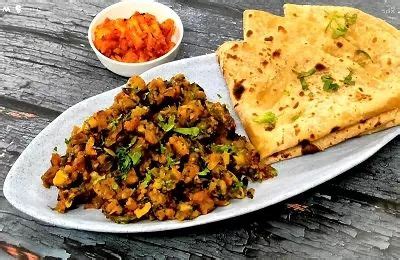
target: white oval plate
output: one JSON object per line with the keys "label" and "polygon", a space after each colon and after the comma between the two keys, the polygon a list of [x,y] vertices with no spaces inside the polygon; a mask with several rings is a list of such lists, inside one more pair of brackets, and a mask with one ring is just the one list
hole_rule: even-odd
{"label": "white oval plate", "polygon": [[[100,210],[78,208],[65,214],[60,214],[50,209],[55,205],[57,197],[57,189],[45,189],[42,185],[40,177],[49,167],[49,160],[53,149],[56,145],[61,152],[65,151],[64,138],[69,136],[73,125],[80,125],[91,114],[112,104],[113,98],[121,89],[117,88],[85,100],[68,109],[47,126],[26,148],[11,169],[6,178],[4,185],[4,195],[11,204],[21,211],[33,217],[56,226],[90,231],[124,233],[149,232],[176,229],[199,225],[218,221],[252,212],[282,201],[303,192],[337,176],[368,158],[400,133],[400,127],[350,140],[321,152],[278,163],[274,165],[280,171],[277,177],[260,183],[250,184],[256,190],[254,199],[235,200],[228,206],[218,208],[209,214],[187,221],[145,221],[129,224],[116,224],[105,218]],[[190,81],[194,81],[203,87],[209,99],[226,103],[237,124],[237,133],[244,135],[244,131],[231,105],[227,90],[214,54],[181,60],[159,66],[148,71],[141,76],[147,81],[159,76],[167,79],[178,73],[184,73]]]}

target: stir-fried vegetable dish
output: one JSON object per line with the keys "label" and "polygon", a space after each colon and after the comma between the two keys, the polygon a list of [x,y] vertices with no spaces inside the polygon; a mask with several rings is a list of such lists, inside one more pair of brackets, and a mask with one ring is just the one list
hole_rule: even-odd
{"label": "stir-fried vegetable dish", "polygon": [[85,208],[100,208],[107,218],[119,223],[125,223],[143,219],[158,220],[176,219],[180,220],[193,219],[200,215],[208,213],[217,207],[228,205],[231,199],[252,198],[254,190],[247,187],[249,180],[260,181],[274,176],[276,172],[271,166],[261,163],[259,154],[248,141],[235,133],[235,122],[224,105],[207,101],[203,89],[197,84],[188,82],[183,75],[177,75],[168,81],[157,78],[147,84],[138,76],[131,77],[127,84],[115,98],[111,107],[97,112],[88,118],[81,127],[75,126],[69,139],[65,140],[67,147],[64,156],[54,151],[51,157],[51,167],[41,176],[45,187],[57,186],[58,190],[58,199],[55,210],[62,213],[83,204]]}

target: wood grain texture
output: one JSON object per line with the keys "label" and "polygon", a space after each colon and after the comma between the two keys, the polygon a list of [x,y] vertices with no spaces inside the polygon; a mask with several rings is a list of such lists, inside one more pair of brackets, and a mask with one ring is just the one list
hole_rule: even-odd
{"label": "wood grain texture", "polygon": [[[218,258],[239,259],[251,257],[262,258],[373,258],[400,258],[400,136],[371,158],[337,178],[314,189],[282,203],[244,216],[213,224],[182,230],[139,235],[94,233],[56,228],[35,220],[13,208],[0,192],[0,240],[23,248],[42,256],[77,259],[113,259],[145,257],[158,259],[173,258],[189,259],[206,258]],[[127,80],[114,74],[102,67],[87,43],[86,30],[93,16],[104,7],[116,1],[92,1],[67,2],[38,2],[22,4],[18,1],[7,1],[7,6],[22,5],[22,12],[0,13],[0,188],[10,167],[30,141],[49,123],[66,108],[88,97],[123,84]],[[281,15],[284,1],[228,0],[207,0],[183,1],[162,0],[162,2],[173,8],[183,19],[185,34],[178,58],[190,57],[213,52],[223,41],[241,38],[241,13],[247,8],[264,9]],[[325,1],[289,1],[293,3],[325,3],[355,6],[384,19],[400,29],[400,4],[397,0],[375,1],[371,0]]]}

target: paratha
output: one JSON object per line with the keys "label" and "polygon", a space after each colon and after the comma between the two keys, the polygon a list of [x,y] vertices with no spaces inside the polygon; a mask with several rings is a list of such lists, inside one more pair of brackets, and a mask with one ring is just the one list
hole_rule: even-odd
{"label": "paratha", "polygon": [[[291,158],[305,154],[323,150],[331,146],[356,136],[368,134],[383,130],[400,124],[400,113],[398,109],[393,110],[371,118],[365,122],[363,121],[357,124],[342,129],[338,129],[322,138],[311,142],[304,142],[296,146],[273,154],[266,159],[267,163],[272,163],[278,161]],[[262,39],[272,41],[274,37],[279,30],[270,30],[266,31],[265,28],[277,28],[285,22],[284,17],[277,16],[263,11],[255,10],[246,10],[243,14],[243,36],[246,41],[256,41]],[[286,16],[290,16],[297,17],[301,16],[307,20],[307,16],[311,14],[322,13],[326,14],[333,7],[315,6],[309,8],[302,6],[287,4],[284,9]],[[397,29],[381,20],[380,24],[384,29],[390,33],[398,33]],[[335,12],[338,8],[334,7],[331,11]],[[345,7],[343,12],[350,11]]]}
{"label": "paratha", "polygon": [[[324,149],[330,146],[354,136],[389,127],[399,124],[400,89],[398,84],[400,54],[398,49],[400,38],[397,30],[383,21],[356,9],[343,7],[309,6],[285,5],[285,17],[276,16],[265,12],[252,10],[244,12],[244,41],[224,43],[216,52],[235,107],[252,142],[262,155],[272,162],[278,160]],[[353,23],[347,26],[344,34],[338,37],[333,33],[341,23],[347,22],[343,17],[351,18]],[[274,115],[273,128],[269,122],[259,123],[261,115]],[[340,17],[336,23],[332,25],[332,17]],[[312,71],[311,75],[303,76]]]}

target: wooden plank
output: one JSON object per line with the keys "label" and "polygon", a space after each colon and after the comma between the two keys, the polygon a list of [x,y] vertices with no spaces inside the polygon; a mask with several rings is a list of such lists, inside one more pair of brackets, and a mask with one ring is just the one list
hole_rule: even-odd
{"label": "wooden plank", "polygon": [[[396,138],[374,157],[340,177],[306,193],[274,206],[237,218],[219,223],[177,231],[138,235],[128,235],[100,234],[54,228],[37,221],[13,208],[4,198],[0,195],[0,240],[5,240],[10,243],[14,242],[37,253],[58,256],[69,254],[76,257],[81,255],[110,258],[115,257],[151,256],[157,258],[165,256],[173,256],[187,259],[194,256],[207,257],[224,257],[235,258],[271,256],[312,257],[353,257],[357,256],[382,257],[399,257],[400,243],[400,219],[395,217],[400,214],[399,172],[400,138]],[[0,133],[0,179],[4,179],[8,170],[24,148],[53,118],[47,116],[39,109],[30,108],[34,113],[0,107],[0,129],[6,129]]]}
{"label": "wooden plank", "polygon": [[[400,209],[400,138],[398,137],[370,159],[339,177],[310,191],[277,205],[240,217],[218,223],[177,231],[135,235],[99,234],[51,227],[19,212],[10,205],[0,193],[0,240],[20,246],[44,256],[112,259],[142,257],[151,257],[162,259],[167,257],[184,259],[204,257],[209,258],[281,257],[306,258],[352,258],[356,257],[375,258],[400,258],[400,221],[398,217]],[[125,79],[103,69],[86,41],[86,30],[93,16],[100,10],[115,1],[98,1],[93,0],[67,4],[40,1],[22,4],[23,9],[21,13],[0,14],[0,64],[7,64],[0,68],[0,148],[0,179],[4,180],[6,174],[14,161],[31,140],[53,119],[63,110],[85,98],[123,84]],[[225,40],[241,38],[241,12],[247,8],[265,9],[281,15],[283,1],[231,0],[207,0],[187,1],[162,0],[182,17],[186,32],[178,58],[196,56],[211,52]],[[399,14],[393,13],[392,9],[400,11],[400,4],[397,0],[373,1],[333,1],[323,0],[318,3],[353,5],[388,21],[400,28]],[[21,4],[19,1],[8,1],[6,5]],[[295,0],[291,3],[304,3],[309,2]]]}

